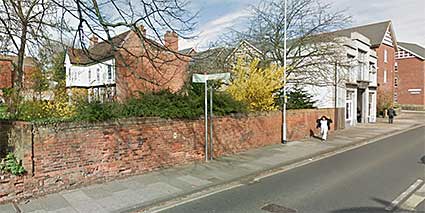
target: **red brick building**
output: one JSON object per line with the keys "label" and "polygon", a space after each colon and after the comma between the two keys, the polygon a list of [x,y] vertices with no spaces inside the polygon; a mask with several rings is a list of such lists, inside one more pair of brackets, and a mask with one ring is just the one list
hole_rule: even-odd
{"label": "red brick building", "polygon": [[397,103],[405,105],[405,104],[412,105],[425,105],[425,47],[420,46],[416,44],[403,42],[398,42],[399,49],[395,56],[397,64],[397,71],[398,77],[395,81],[397,96]]}
{"label": "red brick building", "polygon": [[[17,62],[17,57],[15,56],[5,55],[1,55],[0,58],[0,97],[4,96],[3,95],[2,89],[12,88],[13,86],[13,75],[15,63]],[[24,60],[24,64],[23,85],[23,89],[26,90],[31,89],[33,86],[32,75],[38,70],[39,70],[33,58],[27,56]]]}
{"label": "red brick building", "polygon": [[135,31],[130,30],[116,36],[110,41],[106,41],[98,42],[98,38],[92,37],[90,47],[85,51],[81,49],[69,48],[65,59],[66,75],[66,85],[71,97],[76,87],[87,93],[89,101],[94,100],[124,100],[136,96],[141,92],[154,91],[165,89],[175,92],[182,88],[186,79],[189,57],[178,53],[178,35],[174,32],[166,32],[162,43],[157,42],[146,38],[146,32],[142,26],[139,31],[145,36],[142,40]]}

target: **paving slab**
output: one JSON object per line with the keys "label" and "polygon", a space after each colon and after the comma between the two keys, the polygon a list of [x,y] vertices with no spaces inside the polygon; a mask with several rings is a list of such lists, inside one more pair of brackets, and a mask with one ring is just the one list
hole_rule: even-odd
{"label": "paving slab", "polygon": [[3,205],[0,205],[0,212],[5,213],[14,213],[16,212],[15,209],[12,204],[7,204]]}
{"label": "paving slab", "polygon": [[210,181],[201,179],[191,175],[186,175],[184,176],[178,177],[177,179],[188,183],[193,185],[198,186],[207,185],[211,183]]}

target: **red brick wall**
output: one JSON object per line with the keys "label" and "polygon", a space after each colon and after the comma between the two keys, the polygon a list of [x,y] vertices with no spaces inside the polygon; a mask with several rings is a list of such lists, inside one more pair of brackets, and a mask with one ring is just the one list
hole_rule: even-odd
{"label": "red brick wall", "polygon": [[36,73],[37,72],[41,72],[37,67],[33,66],[25,66],[24,69],[24,75],[23,88],[28,90],[29,89],[33,89],[34,85],[34,76]]}
{"label": "red brick wall", "polygon": [[[156,91],[163,89],[167,89],[173,92],[177,92],[182,88],[187,77],[187,71],[189,58],[185,56],[181,56],[158,48],[151,44],[145,42],[142,48],[140,40],[132,31],[124,46],[124,50],[122,50],[115,56],[117,65],[116,80],[117,96],[118,100],[124,100],[138,95],[139,92]],[[178,48],[177,44],[172,45]],[[149,52],[145,51],[148,48]]]}
{"label": "red brick wall", "polygon": [[0,89],[9,88],[13,87],[12,86],[12,68],[13,70],[12,62],[7,60],[0,60]]}
{"label": "red brick wall", "polygon": [[[6,177],[2,182],[0,174],[0,202],[28,196],[32,194],[37,195],[47,193],[100,181],[106,181],[131,175],[139,174],[160,168],[204,160],[204,120],[170,120],[150,118],[142,119],[128,119],[114,122],[78,124],[61,124],[53,126],[41,126],[35,127],[33,137],[28,137],[21,143],[24,148],[23,161],[25,168],[31,173],[23,178]],[[236,117],[235,116],[217,117],[214,121],[214,153],[216,157],[226,155],[281,142],[281,112]],[[322,115],[333,116],[333,109],[324,109],[320,110],[304,110],[288,111],[288,141],[298,140],[309,135],[310,130],[315,130],[315,120]]]}
{"label": "red brick wall", "polygon": [[[381,95],[385,95],[389,97],[392,103],[395,90],[394,89],[395,64],[395,50],[394,48],[384,44],[381,44],[378,48],[374,48],[377,54],[378,59],[377,60],[377,65],[378,69],[377,73],[378,91],[378,97]],[[387,72],[387,83],[384,83],[384,70],[388,71]],[[384,62],[384,51],[387,50],[387,63]],[[379,98],[377,99],[378,103],[380,102]]]}
{"label": "red brick wall", "polygon": [[[415,57],[411,58],[397,59],[398,69],[398,88],[397,86],[398,103],[403,104],[421,105],[425,105],[425,61]],[[411,94],[407,89],[421,89],[420,94]]]}

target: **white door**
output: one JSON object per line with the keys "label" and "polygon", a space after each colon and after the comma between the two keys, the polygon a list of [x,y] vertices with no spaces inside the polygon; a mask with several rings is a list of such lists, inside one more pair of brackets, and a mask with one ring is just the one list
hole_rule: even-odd
{"label": "white door", "polygon": [[346,124],[349,126],[353,126],[354,124],[354,116],[352,115],[356,112],[354,112],[353,97],[354,92],[352,91],[347,91],[346,96],[345,112],[345,116]]}

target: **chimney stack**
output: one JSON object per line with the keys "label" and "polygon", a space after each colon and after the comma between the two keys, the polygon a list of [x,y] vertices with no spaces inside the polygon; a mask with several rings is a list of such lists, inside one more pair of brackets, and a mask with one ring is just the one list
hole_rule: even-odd
{"label": "chimney stack", "polygon": [[94,47],[93,46],[98,43],[98,37],[96,35],[92,35],[89,40],[90,40],[90,47]]}
{"label": "chimney stack", "polygon": [[164,39],[164,43],[166,48],[172,51],[178,52],[178,36],[176,32],[167,31],[165,34]]}
{"label": "chimney stack", "polygon": [[146,37],[146,30],[143,25],[140,25],[139,28],[140,31],[143,36]]}

